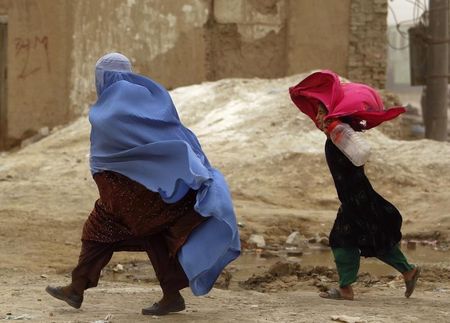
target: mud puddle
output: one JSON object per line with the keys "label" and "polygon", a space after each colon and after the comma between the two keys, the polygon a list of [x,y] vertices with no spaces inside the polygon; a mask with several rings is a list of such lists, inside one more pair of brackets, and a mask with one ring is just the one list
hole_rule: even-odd
{"label": "mud puddle", "polygon": [[[330,248],[317,247],[313,246],[312,247],[302,250],[302,254],[297,256],[290,256],[287,252],[283,251],[274,254],[270,257],[266,257],[263,252],[256,251],[248,251],[243,253],[230,267],[233,272],[233,281],[242,281],[255,274],[263,273],[267,268],[280,261],[286,261],[298,263],[303,267],[314,266],[321,266],[335,268],[333,256]],[[403,242],[401,248],[403,252],[411,264],[426,265],[450,264],[450,250],[441,250],[431,243],[415,243],[413,247],[406,247],[411,244]],[[399,275],[395,269],[375,258],[367,258],[361,257],[360,272],[367,272],[374,276],[395,275]]]}
{"label": "mud puddle", "polygon": [[[316,270],[312,271],[308,271],[308,267],[320,267],[319,274],[323,273],[327,268],[334,270],[335,266],[330,248],[324,247],[310,246],[293,256],[285,250],[272,250],[269,254],[263,250],[247,250],[235,261],[229,265],[219,279],[216,287],[227,289],[232,289],[239,288],[240,283],[247,280],[253,276],[264,275],[270,267],[281,262],[294,264],[298,273],[298,268],[304,271],[305,279],[311,278],[318,273]],[[137,258],[135,261],[124,261],[114,260],[107,266],[103,272],[102,279],[117,282],[158,283],[151,265],[145,256],[136,254]],[[402,243],[402,249],[411,264],[429,265],[450,265],[450,251],[439,250],[435,245],[418,243],[413,245]],[[361,258],[360,274],[366,272],[374,277],[399,275],[396,270],[375,258]]]}

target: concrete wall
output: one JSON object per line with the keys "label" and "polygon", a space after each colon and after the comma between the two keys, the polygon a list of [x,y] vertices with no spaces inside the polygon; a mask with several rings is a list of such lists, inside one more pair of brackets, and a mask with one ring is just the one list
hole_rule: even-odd
{"label": "concrete wall", "polygon": [[387,54],[387,16],[388,4],[386,0],[352,0],[350,14],[350,34],[348,58],[348,71],[347,75],[351,80],[366,83],[380,88],[384,87],[386,76]]}
{"label": "concrete wall", "polygon": [[181,85],[197,83],[205,80],[205,30],[203,26],[206,24],[210,11],[210,0],[90,0],[75,2],[75,19],[72,78],[73,84],[71,94],[71,113],[80,114],[95,99],[94,76],[94,68],[96,60],[106,53],[113,51],[124,53],[132,62],[135,71],[149,76],[169,88],[173,88]]}
{"label": "concrete wall", "polygon": [[288,14],[288,46],[287,51],[288,65],[287,74],[293,74],[307,71],[313,69],[330,69],[342,75],[347,75],[348,70],[347,61],[349,46],[348,46],[350,35],[350,8],[351,0],[314,0],[302,1],[290,0]]}
{"label": "concrete wall", "polygon": [[32,135],[41,127],[47,126],[51,127],[69,121],[68,96],[69,74],[72,27],[71,5],[72,1],[68,0],[16,0],[10,1],[0,0],[1,15],[6,15],[8,20],[7,77],[7,111],[6,146],[13,145],[24,137]]}

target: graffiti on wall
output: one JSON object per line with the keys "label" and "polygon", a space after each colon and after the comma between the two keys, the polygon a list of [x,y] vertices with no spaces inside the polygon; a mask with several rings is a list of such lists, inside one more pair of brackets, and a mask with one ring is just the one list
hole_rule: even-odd
{"label": "graffiti on wall", "polygon": [[24,79],[40,71],[46,71],[50,74],[51,70],[48,48],[49,42],[48,36],[37,36],[33,37],[27,37],[23,38],[21,37],[15,38],[15,56],[20,62],[20,66],[18,78],[20,79]]}

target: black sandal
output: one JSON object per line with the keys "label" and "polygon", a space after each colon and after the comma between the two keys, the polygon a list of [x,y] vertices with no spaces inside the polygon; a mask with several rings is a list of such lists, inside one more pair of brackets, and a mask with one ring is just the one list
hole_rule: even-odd
{"label": "black sandal", "polygon": [[406,288],[405,293],[405,297],[408,298],[412,295],[416,286],[418,278],[419,278],[421,272],[421,268],[418,266],[416,266],[416,271],[413,276],[410,280],[405,280],[405,284]]}
{"label": "black sandal", "polygon": [[182,297],[167,305],[163,306],[162,307],[159,303],[155,303],[150,307],[142,309],[142,314],[145,315],[152,315],[159,316],[166,315],[172,312],[179,312],[185,310],[186,306],[185,305],[184,299]]}

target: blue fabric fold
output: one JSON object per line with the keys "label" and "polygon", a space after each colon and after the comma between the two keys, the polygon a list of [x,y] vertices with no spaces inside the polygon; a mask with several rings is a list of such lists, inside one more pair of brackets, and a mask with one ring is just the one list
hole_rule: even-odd
{"label": "blue fabric fold", "polygon": [[209,292],[224,267],[240,255],[239,233],[230,193],[223,175],[216,169],[211,166],[196,137],[188,128],[184,127],[180,120],[170,96],[166,89],[151,79],[132,73],[104,72],[104,85],[97,101],[91,108],[89,115],[91,126],[91,140],[90,165],[92,174],[106,170],[118,172],[143,185],[151,191],[158,192],[166,203],[176,203],[191,189],[197,190],[195,209],[200,215],[210,218],[192,232],[187,241],[179,251],[178,258],[189,280],[192,292],[196,295],[203,295]]}

